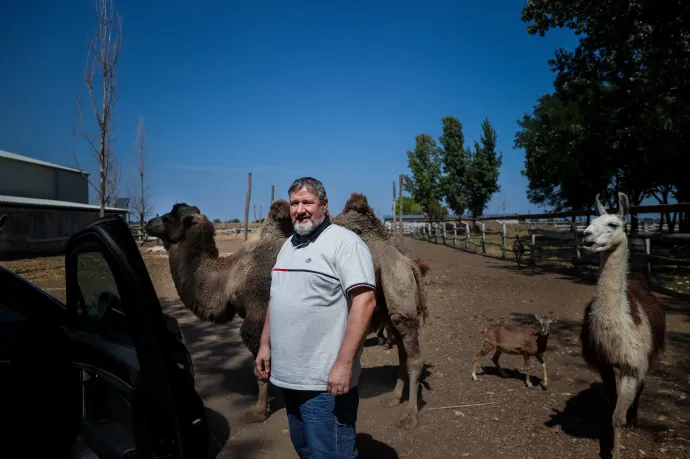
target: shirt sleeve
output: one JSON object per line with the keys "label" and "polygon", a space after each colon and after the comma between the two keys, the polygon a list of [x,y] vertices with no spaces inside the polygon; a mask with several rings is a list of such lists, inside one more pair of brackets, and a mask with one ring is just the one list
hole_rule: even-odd
{"label": "shirt sleeve", "polygon": [[343,246],[342,250],[338,251],[336,262],[339,279],[347,296],[354,287],[368,287],[374,290],[376,284],[373,260],[369,249],[364,242],[351,242]]}

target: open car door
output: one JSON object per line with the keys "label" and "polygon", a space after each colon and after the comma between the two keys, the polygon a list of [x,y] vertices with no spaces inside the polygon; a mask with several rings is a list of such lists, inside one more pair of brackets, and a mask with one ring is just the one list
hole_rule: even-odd
{"label": "open car door", "polygon": [[127,225],[119,216],[108,216],[92,222],[71,237],[66,248],[66,306],[19,277],[12,278],[0,271],[0,321],[13,338],[0,340],[0,352],[6,351],[5,383],[0,388],[10,395],[0,431],[9,440],[1,445],[0,457],[30,457],[36,452],[52,453],[47,456],[87,459],[151,458],[192,459],[208,457],[208,429],[203,403],[194,389],[193,378],[180,346],[184,346],[176,335],[170,331],[142,257]]}

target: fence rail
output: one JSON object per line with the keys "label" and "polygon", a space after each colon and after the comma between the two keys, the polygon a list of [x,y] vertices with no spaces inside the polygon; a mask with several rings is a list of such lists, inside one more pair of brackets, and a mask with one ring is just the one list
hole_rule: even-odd
{"label": "fence rail", "polygon": [[[520,238],[524,249],[524,255],[532,265],[547,257],[568,261],[575,265],[589,264],[594,265],[599,263],[599,256],[583,253],[581,244],[584,228],[573,223],[565,230],[549,230],[538,227],[539,222],[521,222],[507,223],[495,220],[495,224],[500,225],[500,230],[487,230],[487,221],[461,221],[454,222],[436,222],[417,225],[410,233],[411,237],[429,242],[439,243],[472,252],[500,257],[506,259],[508,254],[515,254],[513,247],[515,239]],[[690,234],[684,233],[671,234],[651,231],[649,222],[642,222],[642,230],[631,234],[626,228],[632,261],[642,265],[648,278],[652,278],[652,267],[690,267]],[[490,247],[497,247],[501,253],[491,253]],[[652,253],[653,246],[664,254]]]}

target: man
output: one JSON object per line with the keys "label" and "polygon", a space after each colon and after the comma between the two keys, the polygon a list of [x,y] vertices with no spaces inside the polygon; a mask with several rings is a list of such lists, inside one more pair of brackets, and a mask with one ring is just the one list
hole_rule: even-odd
{"label": "man", "polygon": [[330,221],[326,193],[322,183],[314,178],[305,177],[295,181],[289,188],[290,212],[295,233],[282,247],[273,270],[269,305],[262,334],[260,349],[256,359],[256,369],[260,376],[283,390],[291,439],[300,459],[318,459],[348,457],[358,457],[355,441],[355,429],[359,400],[357,384],[361,370],[360,360],[363,344],[375,306],[375,277],[372,257],[368,248],[358,235]]}

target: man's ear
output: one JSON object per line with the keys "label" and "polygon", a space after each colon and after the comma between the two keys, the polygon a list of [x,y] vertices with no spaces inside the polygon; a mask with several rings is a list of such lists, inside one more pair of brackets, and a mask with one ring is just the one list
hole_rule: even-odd
{"label": "man's ear", "polygon": [[328,198],[326,197],[322,199],[322,205],[324,206],[324,210],[327,214],[328,212]]}

